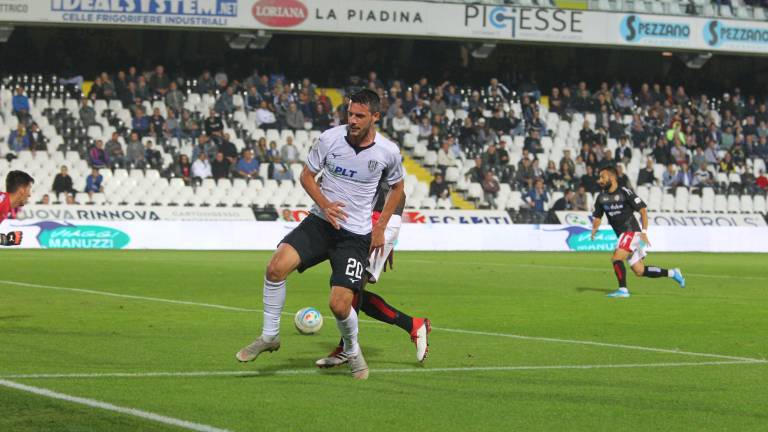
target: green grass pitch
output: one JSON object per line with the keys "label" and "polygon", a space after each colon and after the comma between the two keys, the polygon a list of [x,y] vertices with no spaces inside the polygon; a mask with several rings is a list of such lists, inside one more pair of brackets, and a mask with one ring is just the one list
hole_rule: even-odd
{"label": "green grass pitch", "polygon": [[[312,362],[329,351],[339,338],[327,305],[329,268],[326,263],[288,280],[287,314],[306,306],[318,307],[326,319],[323,330],[315,336],[299,336],[288,314],[282,320],[282,349],[246,365],[235,362],[234,353],[260,333],[261,285],[268,252],[44,251],[3,250],[0,290],[0,379],[231,431],[532,430],[766,430],[768,423],[768,321],[768,275],[765,255],[731,254],[649,254],[648,264],[683,268],[689,286],[682,290],[670,279],[627,278],[633,298],[612,300],[605,297],[616,285],[607,253],[397,253],[394,270],[371,289],[407,313],[429,317],[434,324],[427,363],[416,365],[414,348],[404,331],[361,317],[360,340],[372,371],[368,382],[353,381],[343,368],[329,373],[315,370]],[[0,431],[168,431],[184,429],[143,418],[55,399],[0,385]]]}

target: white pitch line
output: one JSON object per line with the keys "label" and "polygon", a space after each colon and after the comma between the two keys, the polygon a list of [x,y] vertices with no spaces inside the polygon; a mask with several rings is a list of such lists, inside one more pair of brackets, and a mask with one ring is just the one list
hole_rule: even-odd
{"label": "white pitch line", "polygon": [[[673,349],[669,349],[610,343],[582,340],[576,340],[520,335],[512,334],[448,328],[432,326],[432,329],[452,333],[496,337],[545,342],[585,345],[653,352],[734,360],[756,362],[763,362],[763,359],[725,355],[710,353],[703,353]],[[202,307],[241,312],[251,312],[258,313],[263,311],[259,309],[242,308],[215,304],[194,302],[143,296],[130,295],[94,290],[53,286],[12,281],[0,280],[0,284],[25,287],[99,295],[137,300]],[[361,319],[360,322],[382,324],[378,321]],[[282,315],[291,316],[294,315],[284,311]]]}
{"label": "white pitch line", "polygon": [[[569,270],[607,273],[611,271],[610,269],[605,269],[593,267],[571,266],[552,265],[540,264],[513,263],[483,262],[460,262],[449,262],[450,265],[476,265],[500,267],[512,267],[542,269]],[[721,275],[683,272],[685,276],[690,276],[706,278],[721,279],[733,279],[756,280],[768,280],[768,277],[733,275]],[[398,262],[407,262],[423,264],[446,264],[445,261],[424,260],[416,259],[400,258]]]}
{"label": "white pitch line", "polygon": [[31,386],[4,379],[0,379],[0,386],[30,393],[37,395],[96,408],[136,417],[193,431],[204,432],[230,432],[227,430],[203,424],[191,422],[150,412],[137,409],[118,406],[109,403],[87,398],[78,397],[69,395],[38,387]]}
{"label": "white pitch line", "polygon": [[[708,362],[672,362],[650,363],[610,364],[565,365],[536,365],[436,368],[398,368],[372,369],[371,374],[426,373],[519,371],[540,370],[605,369],[642,368],[659,368],[734,365],[741,364],[766,364],[768,361],[712,361]],[[0,375],[0,379],[83,379],[106,378],[151,378],[174,377],[241,377],[287,375],[346,375],[348,372],[313,369],[288,369],[269,371],[201,371],[179,372],[124,372],[102,373],[65,373],[43,374],[20,374]]]}

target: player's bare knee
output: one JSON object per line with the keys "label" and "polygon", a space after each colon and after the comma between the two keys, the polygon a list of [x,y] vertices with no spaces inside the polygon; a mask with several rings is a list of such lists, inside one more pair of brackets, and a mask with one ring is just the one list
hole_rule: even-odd
{"label": "player's bare knee", "polygon": [[267,264],[266,273],[266,279],[272,282],[279,282],[285,280],[287,276],[287,272],[283,269],[279,260],[274,258]]}
{"label": "player's bare knee", "polygon": [[644,268],[640,267],[637,267],[633,266],[632,269],[635,275],[641,277],[639,276],[643,276],[644,272]]}
{"label": "player's bare knee", "polygon": [[329,302],[329,306],[332,312],[336,318],[341,319],[345,319],[349,316],[351,305],[348,301],[342,298],[338,297],[331,297]]}

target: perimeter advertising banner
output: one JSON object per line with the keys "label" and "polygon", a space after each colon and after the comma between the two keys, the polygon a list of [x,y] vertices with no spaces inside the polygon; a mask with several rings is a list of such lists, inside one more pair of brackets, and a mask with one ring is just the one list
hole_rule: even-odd
{"label": "perimeter advertising banner", "polygon": [[56,24],[159,27],[239,30],[262,30],[362,35],[381,35],[482,40],[633,47],[685,50],[734,52],[760,54],[768,54],[768,22],[728,20],[686,16],[669,16],[514,6],[409,1],[359,0],[355,1],[339,0],[0,0],[0,22]]}
{"label": "perimeter advertising banner", "polygon": [[[299,224],[295,222],[201,222],[179,221],[92,221],[6,220],[0,226],[0,231],[22,230],[24,236],[21,248],[76,249],[167,249],[190,250],[274,250],[285,235]],[[592,241],[589,228],[584,226],[544,225],[462,224],[426,224],[410,223],[403,224],[396,249],[407,251],[612,251],[616,245],[616,237],[610,228],[602,228]],[[658,226],[649,234],[652,247],[648,251],[755,252],[768,252],[768,229],[751,227],[682,227]],[[12,248],[6,248],[2,253],[12,253]]]}
{"label": "perimeter advertising banner", "polygon": [[[402,222],[406,224],[460,224],[483,225],[509,225],[513,223],[508,213],[502,211],[468,210],[404,210],[402,217]],[[278,213],[279,221],[290,222],[299,222],[309,215],[309,209],[303,208],[279,208]]]}
{"label": "perimeter advertising banner", "polygon": [[[737,226],[748,227],[766,227],[767,225],[762,215],[758,214],[713,214],[654,212],[648,212],[649,226],[669,226],[692,227],[733,227]],[[571,211],[558,211],[556,214],[560,222],[567,225],[587,226],[591,227],[592,223],[592,217],[589,212]],[[602,218],[602,224],[607,226],[607,218]]]}

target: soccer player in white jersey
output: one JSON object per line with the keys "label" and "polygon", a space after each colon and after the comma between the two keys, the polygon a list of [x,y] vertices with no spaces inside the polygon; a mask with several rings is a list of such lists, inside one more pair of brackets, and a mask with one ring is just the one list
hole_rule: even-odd
{"label": "soccer player in white jersey", "polygon": [[[354,379],[367,379],[369,370],[358,342],[358,317],[353,305],[354,294],[360,292],[366,264],[370,253],[382,253],[385,242],[385,229],[404,192],[402,162],[398,146],[378,133],[374,125],[380,118],[380,99],[374,91],[362,90],[350,96],[347,124],[324,131],[311,151],[301,176],[301,184],[315,203],[309,216],[282,240],[267,266],[263,292],[264,319],[262,333],[256,340],[239,351],[235,357],[242,362],[252,361],[263,352],[277,351],[280,347],[279,326],[286,295],[286,279],[295,269],[300,272],[329,259],[332,267],[330,305],[344,342],[344,350]],[[383,175],[391,189],[378,222],[373,225],[371,215],[379,181]],[[322,184],[318,185],[315,177],[320,171],[324,172]]]}

